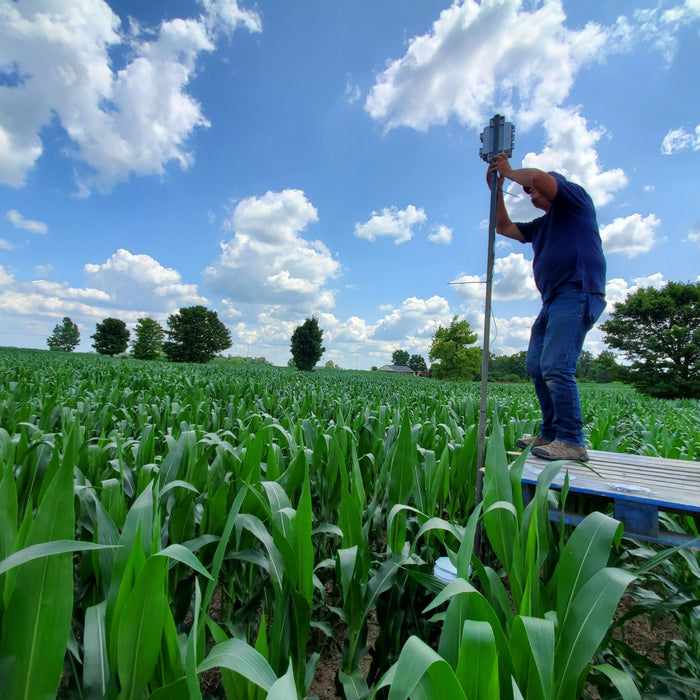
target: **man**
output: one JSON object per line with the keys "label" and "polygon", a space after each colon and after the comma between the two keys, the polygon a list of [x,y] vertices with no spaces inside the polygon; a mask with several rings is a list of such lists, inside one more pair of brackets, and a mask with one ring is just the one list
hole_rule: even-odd
{"label": "man", "polygon": [[[537,438],[520,438],[516,444],[523,449],[533,442],[532,454],[549,460],[566,459],[587,461],[578,388],[574,378],[576,366],[586,335],[605,308],[605,278],[606,266],[593,202],[585,189],[555,172],[545,172],[535,168],[512,169],[506,154],[499,154],[493,158],[487,172],[487,181],[490,185],[492,173],[497,173],[498,191],[496,229],[499,234],[524,243],[532,243],[534,254],[533,267],[535,282],[542,297],[542,308],[532,328],[526,363],[527,372],[533,379],[542,414],[542,422]],[[505,206],[502,189],[505,177],[521,185],[534,206],[544,211],[544,215],[530,222],[512,222]]]}

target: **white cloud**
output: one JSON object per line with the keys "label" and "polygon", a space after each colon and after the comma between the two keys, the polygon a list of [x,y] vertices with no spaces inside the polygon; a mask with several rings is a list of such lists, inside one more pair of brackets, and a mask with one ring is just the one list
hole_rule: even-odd
{"label": "white cloud", "polygon": [[700,222],[696,222],[696,223],[692,225],[687,237],[685,240],[696,244],[700,246]]}
{"label": "white cloud", "polygon": [[156,312],[172,312],[183,306],[202,304],[207,305],[210,301],[199,294],[196,285],[182,283],[180,273],[171,268],[166,268],[148,254],[134,254],[127,250],[120,249],[102,264],[87,263],[84,267],[85,272],[96,287],[107,292],[113,302],[126,308],[150,309]]}
{"label": "white cloud", "polygon": [[0,249],[11,250],[14,248],[13,244],[6,240],[2,238],[0,238]]}
{"label": "white cloud", "polygon": [[403,58],[393,61],[379,76],[367,99],[365,108],[373,118],[385,124],[387,129],[403,126],[424,130],[435,124],[445,124],[452,116],[472,128],[481,128],[493,111],[515,115],[520,128],[527,128],[545,117],[553,106],[560,105],[569,94],[576,72],[584,65],[599,57],[608,47],[606,40],[611,32],[592,23],[577,31],[564,27],[565,16],[560,2],[545,2],[531,12],[523,10],[521,0],[484,1],[464,0],[441,12],[430,33],[412,39]]}
{"label": "white cloud", "polygon": [[619,253],[631,259],[641,254],[649,252],[653,246],[657,243],[656,232],[662,222],[653,214],[644,217],[636,213],[626,217],[616,218],[612,223],[601,227],[601,236],[606,254]]}
{"label": "white cloud", "polygon": [[12,284],[14,280],[12,273],[7,272],[5,268],[0,263],[0,288],[6,287]]}
{"label": "white cloud", "polygon": [[554,170],[586,188],[597,207],[609,202],[615,192],[625,187],[629,183],[625,174],[620,168],[604,171],[598,159],[596,144],[607,133],[602,129],[590,129],[586,121],[576,110],[566,109],[553,109],[543,121],[547,139],[545,147],[541,154],[528,153],[523,160],[524,167],[536,167],[546,171]]}
{"label": "white cloud", "polygon": [[453,230],[445,225],[437,225],[428,236],[428,241],[439,244],[448,245],[452,242]]}
{"label": "white cloud", "polygon": [[52,271],[54,268],[53,264],[50,263],[42,265],[35,265],[34,272],[37,277],[41,278],[45,276]]}
{"label": "white cloud", "polygon": [[281,192],[268,192],[261,197],[249,197],[239,203],[225,224],[225,229],[234,231],[234,238],[221,243],[222,254],[217,261],[205,269],[203,274],[206,284],[234,304],[277,305],[285,309],[294,309],[296,313],[315,312],[333,307],[335,303],[335,292],[327,287],[328,282],[340,273],[340,264],[320,240],[309,241],[300,235],[310,223],[318,222],[318,213],[302,191],[289,189]]}
{"label": "white cloud", "polygon": [[695,129],[695,133],[690,133],[682,128],[671,130],[666,134],[662,142],[661,149],[662,154],[667,155],[671,155],[690,148],[694,151],[700,150],[700,124]]}
{"label": "white cloud", "polygon": [[448,302],[442,297],[436,295],[427,299],[412,297],[407,298],[400,307],[391,311],[377,323],[372,336],[374,340],[387,341],[391,343],[403,343],[408,337],[430,339],[434,334],[437,325],[449,325],[452,315]]}
{"label": "white cloud", "polygon": [[[33,168],[43,151],[41,131],[56,116],[74,145],[73,156],[90,168],[79,176],[81,191],[97,186],[105,190],[134,173],[141,175],[160,174],[172,160],[184,168],[193,161],[185,143],[195,128],[209,125],[197,101],[186,90],[195,72],[197,58],[201,52],[214,50],[217,35],[243,25],[250,31],[260,31],[259,15],[240,9],[235,0],[202,0],[206,13],[195,19],[174,19],[163,22],[155,33],[132,23],[127,30],[104,0],[54,0],[41,11],[30,2],[0,2],[0,65],[12,68],[15,84],[0,86],[0,182],[16,187],[23,186],[28,171]],[[120,67],[113,65],[122,48],[129,61]]]}
{"label": "white cloud", "polygon": [[48,227],[45,223],[37,221],[24,219],[20,212],[16,210],[11,210],[6,213],[6,217],[15,228],[39,234],[46,234],[48,231]]}
{"label": "white cloud", "polygon": [[385,208],[378,212],[374,211],[368,222],[355,224],[354,236],[373,242],[379,237],[388,237],[393,238],[396,245],[409,241],[414,235],[413,226],[424,224],[427,218],[423,208],[417,208],[413,205],[408,205],[405,209],[399,210],[394,206]]}
{"label": "white cloud", "polygon": [[[494,262],[494,275],[492,291],[492,299],[497,300],[532,299],[540,297],[534,282],[531,261],[526,259],[522,253],[510,253],[507,257],[497,258]],[[455,279],[453,284],[458,296],[468,301],[483,301],[485,297],[485,275],[480,276],[463,274]]]}

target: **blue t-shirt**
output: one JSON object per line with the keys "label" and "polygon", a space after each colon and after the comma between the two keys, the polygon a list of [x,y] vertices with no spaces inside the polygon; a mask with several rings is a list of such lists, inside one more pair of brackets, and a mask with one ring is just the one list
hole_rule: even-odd
{"label": "blue t-shirt", "polygon": [[570,289],[578,289],[592,293],[605,294],[606,263],[601,242],[594,205],[588,193],[580,186],[567,180],[562,175],[550,173],[557,179],[558,190],[546,214],[530,222],[515,222],[526,241],[532,243],[534,255],[533,268],[535,282],[543,300],[547,301],[557,294]]}

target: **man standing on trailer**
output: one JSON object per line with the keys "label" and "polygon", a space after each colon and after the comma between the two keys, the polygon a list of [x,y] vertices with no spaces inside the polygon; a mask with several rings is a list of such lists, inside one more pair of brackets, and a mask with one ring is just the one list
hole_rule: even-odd
{"label": "man standing on trailer", "polygon": [[[502,153],[493,157],[487,172],[487,182],[490,186],[492,172],[498,174],[496,231],[503,236],[525,243],[532,243],[534,255],[533,268],[535,282],[542,297],[542,308],[532,328],[526,363],[527,372],[533,379],[542,414],[539,435],[533,438],[521,438],[515,443],[523,449],[533,442],[532,454],[548,460],[568,459],[587,461],[578,388],[574,377],[576,365],[586,336],[605,308],[605,281],[606,265],[593,202],[586,191],[557,172],[545,172],[535,168],[512,169],[507,156]],[[511,222],[504,201],[502,189],[505,178],[522,185],[534,206],[544,211],[544,215],[530,222]]]}

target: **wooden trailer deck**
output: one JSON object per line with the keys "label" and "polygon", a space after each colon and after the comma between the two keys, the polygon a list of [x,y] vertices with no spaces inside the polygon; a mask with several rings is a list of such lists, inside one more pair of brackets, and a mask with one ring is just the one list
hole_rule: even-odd
{"label": "wooden trailer deck", "polygon": [[[673,512],[700,518],[700,463],[690,461],[589,450],[590,460],[584,464],[572,461],[565,462],[549,488],[562,489],[565,472],[569,473],[569,500],[574,493],[588,499],[601,499],[613,503],[613,516],[623,523],[626,535],[667,545],[690,544],[692,538],[659,528],[659,511]],[[542,469],[552,463],[530,455],[527,459],[523,470],[522,481],[525,498],[529,500],[534,494],[534,486]],[[576,524],[585,516],[566,513],[566,520]],[[694,541],[694,546],[700,546],[700,542]]]}

